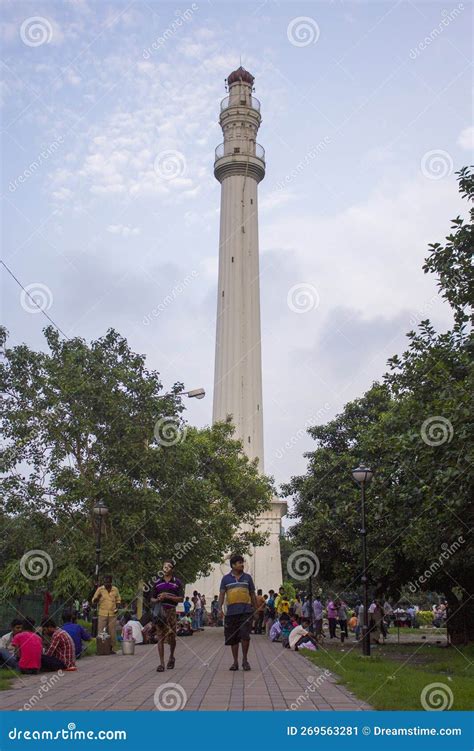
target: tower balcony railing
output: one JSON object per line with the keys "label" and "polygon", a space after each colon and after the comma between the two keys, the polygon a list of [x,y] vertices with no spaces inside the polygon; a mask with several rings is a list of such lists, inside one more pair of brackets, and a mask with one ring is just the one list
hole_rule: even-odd
{"label": "tower balcony railing", "polygon": [[256,98],[252,96],[250,98],[250,104],[239,102],[241,101],[236,101],[234,96],[234,102],[230,105],[230,96],[226,96],[221,102],[220,108],[221,112],[225,110],[231,106],[249,106],[256,111],[260,112],[260,101]]}
{"label": "tower balcony railing", "polygon": [[215,150],[215,159],[217,160],[224,157],[237,155],[250,156],[256,157],[265,162],[265,150],[259,143],[247,143],[248,148],[246,149],[241,147],[234,146],[230,143],[220,143]]}

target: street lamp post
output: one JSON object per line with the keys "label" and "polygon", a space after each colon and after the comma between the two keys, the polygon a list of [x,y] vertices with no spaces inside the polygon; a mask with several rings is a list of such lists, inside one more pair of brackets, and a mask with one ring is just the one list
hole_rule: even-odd
{"label": "street lamp post", "polygon": [[[98,522],[96,544],[96,556],[95,573],[94,577],[95,581],[95,592],[100,584],[100,570],[101,548],[102,522],[102,518],[106,516],[108,512],[108,507],[100,500],[95,503],[93,508],[93,512],[98,518]],[[92,620],[92,636],[97,636],[98,630],[98,619],[97,606],[93,609]]]}
{"label": "street lamp post", "polygon": [[364,465],[360,465],[352,471],[353,479],[361,486],[361,515],[362,527],[360,531],[362,538],[362,575],[361,579],[363,584],[363,603],[364,613],[362,629],[362,651],[364,656],[370,656],[370,635],[368,627],[368,588],[367,565],[367,550],[366,539],[367,535],[365,513],[365,492],[366,484],[370,482],[373,476],[373,471]]}
{"label": "street lamp post", "polygon": [[159,396],[160,399],[163,399],[174,396],[186,396],[189,398],[203,399],[206,394],[205,389],[201,387],[187,391],[180,392],[176,394],[170,392]]}

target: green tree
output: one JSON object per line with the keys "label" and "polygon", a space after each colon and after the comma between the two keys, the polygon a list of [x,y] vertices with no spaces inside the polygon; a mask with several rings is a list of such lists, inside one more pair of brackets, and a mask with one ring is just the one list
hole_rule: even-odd
{"label": "green tree", "polygon": [[[417,332],[408,332],[409,346],[404,353],[389,360],[390,371],[361,398],[346,405],[342,413],[326,425],[313,427],[308,432],[317,442],[316,450],[308,454],[307,475],[293,478],[284,490],[295,497],[294,515],[298,520],[292,531],[296,544],[315,550],[321,562],[321,575],[335,587],[346,590],[360,584],[360,492],[351,477],[351,469],[362,460],[373,467],[375,475],[367,495],[367,508],[369,539],[369,575],[374,593],[398,597],[404,585],[416,597],[417,592],[435,590],[445,595],[450,607],[449,631],[454,644],[474,640],[474,620],[469,592],[473,569],[474,557],[469,535],[473,521],[473,346],[472,331],[466,327],[472,319],[473,270],[467,261],[469,241],[472,255],[473,210],[469,226],[458,217],[445,246],[433,244],[425,269],[438,273],[441,294],[452,305],[455,319],[454,330],[438,334],[429,321],[422,321]],[[474,176],[468,168],[459,173],[461,195],[471,201],[474,195]]]}
{"label": "green tree", "polygon": [[[7,540],[0,557],[4,594],[15,597],[22,556],[29,550],[40,549],[49,555],[54,566],[47,584],[55,594],[68,597],[92,584],[96,531],[93,505],[101,499],[110,511],[103,524],[103,564],[123,587],[134,588],[140,579],[147,582],[159,571],[163,557],[174,557],[181,576],[188,581],[208,572],[212,563],[220,560],[225,552],[235,546],[244,551],[266,539],[254,524],[258,515],[268,506],[273,490],[271,484],[246,457],[230,423],[219,423],[198,431],[183,420],[182,385],[177,382],[169,395],[162,395],[159,374],[146,369],[144,357],[131,351],[125,339],[113,330],[89,345],[79,337],[64,342],[52,327],[45,329],[48,351],[36,353],[24,345],[5,349],[0,369],[0,387],[4,396],[1,419],[5,445],[2,455],[2,487],[0,526]],[[37,579],[26,582],[23,576],[20,588],[37,589]],[[242,532],[242,523],[253,530]],[[3,330],[1,344],[7,340]]]}

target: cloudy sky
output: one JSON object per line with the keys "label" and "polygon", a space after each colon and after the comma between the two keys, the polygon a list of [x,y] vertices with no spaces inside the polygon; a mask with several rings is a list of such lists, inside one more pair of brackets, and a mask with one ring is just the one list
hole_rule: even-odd
{"label": "cloudy sky", "polygon": [[[305,427],[327,421],[384,374],[387,359],[405,347],[407,331],[427,316],[441,329],[450,325],[450,310],[437,298],[435,281],[421,270],[428,243],[442,240],[449,230],[449,219],[464,212],[453,172],[470,161],[472,145],[470,3],[425,2],[224,2],[204,0],[194,3],[69,0],[27,3],[19,0],[3,3],[3,241],[5,262],[68,336],[99,337],[110,327],[118,329],[161,375],[166,389],[179,379],[189,388],[205,386],[207,399],[189,402],[187,418],[201,426],[211,420],[218,251],[219,185],[213,176],[214,149],[223,139],[217,119],[226,76],[241,63],[253,73],[263,118],[258,140],[266,148],[267,174],[260,186],[260,240],[265,442],[265,469],[280,483],[305,470],[304,452],[312,447]],[[3,317],[12,342],[42,348],[45,317],[34,308],[9,275],[2,269]]]}

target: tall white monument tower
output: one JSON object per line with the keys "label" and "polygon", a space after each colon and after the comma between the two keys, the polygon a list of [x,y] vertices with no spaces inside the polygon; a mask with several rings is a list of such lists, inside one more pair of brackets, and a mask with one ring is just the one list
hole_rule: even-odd
{"label": "tall white monument tower", "polygon": [[[262,383],[258,224],[258,185],[265,175],[265,151],[255,140],[261,122],[260,103],[253,95],[254,77],[241,66],[227,78],[228,95],[221,103],[220,120],[224,141],[215,151],[214,175],[221,184],[221,197],[219,263],[213,421],[223,421],[230,415],[236,429],[235,436],[241,440],[246,454],[252,459],[257,458],[259,470],[264,470]],[[254,548],[247,560],[247,569],[253,576],[256,586],[266,591],[280,587],[282,579],[279,538],[281,518],[286,511],[286,503],[274,498],[271,510],[262,515],[258,523],[259,530],[270,532],[268,545]],[[227,564],[215,567],[210,576],[197,581],[194,587],[207,596],[218,594],[220,579],[229,569]]]}

